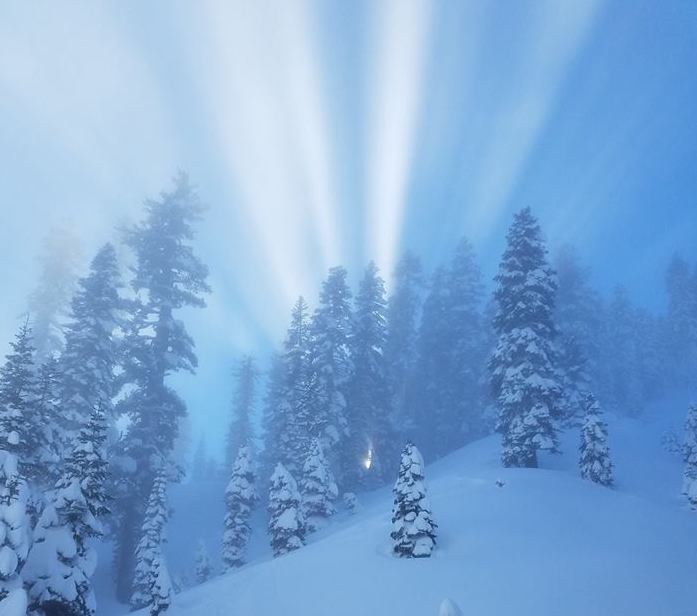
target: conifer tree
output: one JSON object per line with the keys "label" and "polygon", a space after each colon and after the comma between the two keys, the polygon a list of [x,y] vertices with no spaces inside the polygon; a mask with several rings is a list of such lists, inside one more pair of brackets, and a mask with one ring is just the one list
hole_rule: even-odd
{"label": "conifer tree", "polygon": [[501,433],[503,442],[502,461],[506,467],[536,467],[538,450],[558,450],[558,444],[555,420],[559,416],[561,391],[558,381],[554,343],[556,332],[552,317],[556,287],[553,272],[547,261],[547,252],[539,225],[528,207],[517,213],[507,235],[507,245],[496,278],[497,285],[494,296],[497,304],[494,325],[498,339],[496,348],[489,362],[492,389],[499,411],[497,430]]}
{"label": "conifer tree", "polygon": [[321,445],[319,439],[314,438],[304,464],[301,483],[302,509],[307,531],[313,532],[323,527],[328,519],[335,513],[334,502],[338,496],[338,490]]}
{"label": "conifer tree", "polygon": [[210,578],[212,569],[209,555],[203,540],[199,540],[195,557],[195,574],[197,583],[200,584],[205,582]]}
{"label": "conifer tree", "polygon": [[[310,360],[310,375],[306,384],[309,399],[308,404],[308,428],[307,432],[310,437],[317,437],[328,444],[337,444],[347,436],[346,399],[346,390],[352,370],[349,346],[349,339],[352,327],[351,304],[351,293],[347,283],[347,271],[342,267],[333,267],[329,272],[327,279],[323,282],[318,307],[314,313],[311,325],[309,350]],[[307,441],[303,451],[307,451]]]}
{"label": "conifer tree", "polygon": [[158,589],[157,561],[162,558],[162,546],[165,540],[164,531],[169,515],[166,493],[167,489],[167,478],[166,473],[162,468],[156,475],[148,502],[140,537],[136,550],[136,562],[133,592],[130,602],[132,609],[139,609],[156,602]]}
{"label": "conifer tree", "polygon": [[119,294],[121,284],[116,252],[112,244],[105,244],[91,261],[89,273],[78,281],[77,290],[72,300],[69,321],[65,329],[65,348],[60,360],[60,413],[64,444],[68,447],[80,429],[87,421],[93,409],[99,406],[107,418],[111,419],[113,412],[113,399],[117,392],[116,380],[114,372],[117,364],[119,349],[114,333],[120,323],[121,313],[126,306]]}
{"label": "conifer tree", "polygon": [[245,445],[240,448],[232,468],[231,476],[225,492],[225,504],[226,508],[222,546],[222,559],[224,572],[236,567],[242,566],[246,561],[246,551],[251,531],[250,520],[251,513],[258,499],[257,493],[255,488],[256,478],[251,457],[251,449]]}
{"label": "conifer tree", "polygon": [[227,435],[225,457],[225,468],[231,468],[240,449],[245,443],[248,447],[252,440],[251,426],[251,417],[254,411],[258,373],[254,358],[250,356],[245,356],[240,361],[235,373],[235,389],[232,408],[232,417]]}
{"label": "conifer tree", "polygon": [[120,466],[128,470],[118,477],[116,576],[118,598],[125,602],[130,595],[138,530],[143,521],[143,506],[152,488],[156,470],[153,462],[163,460],[169,463],[178,435],[179,419],[186,414],[186,407],[183,401],[167,382],[167,377],[181,371],[194,372],[197,364],[193,341],[187,332],[182,321],[176,318],[176,311],[188,307],[203,307],[205,303],[202,296],[210,290],[206,282],[207,268],[196,256],[191,243],[194,238],[194,225],[201,217],[203,208],[186,175],[182,173],[176,177],[173,191],[162,193],[160,200],[148,200],[145,204],[145,220],[127,231],[126,240],[136,257],[131,286],[136,295],[132,310],[132,317],[126,328],[123,355],[125,359],[123,381],[129,385],[128,394],[120,402],[119,410],[132,420],[125,437],[120,440],[118,455],[126,463]]}
{"label": "conifer tree", "polygon": [[399,428],[403,436],[413,429],[414,420],[410,412],[412,410],[407,403],[410,380],[413,376],[416,359],[417,329],[422,300],[423,280],[422,268],[419,259],[410,253],[406,253],[398,263],[394,273],[394,290],[388,299],[387,314],[387,331],[385,345],[385,364],[388,370],[388,377],[391,393],[391,407],[393,415],[393,424]]}
{"label": "conifer tree", "polygon": [[34,474],[39,488],[45,491],[54,486],[60,475],[60,468],[61,458],[66,455],[62,431],[60,427],[60,402],[59,361],[50,355],[39,368],[37,378],[37,396],[33,406],[42,434],[41,440],[42,448],[36,461],[37,467]]}
{"label": "conifer tree", "polygon": [[270,541],[274,556],[279,556],[304,546],[306,529],[301,506],[301,498],[298,492],[296,481],[280,462],[272,473],[268,504],[269,521],[268,526]]}
{"label": "conifer tree", "polygon": [[581,477],[605,486],[613,485],[612,467],[607,442],[607,427],[601,416],[601,409],[593,394],[587,394],[585,404],[585,416],[581,434],[580,458],[579,462]]}
{"label": "conifer tree", "polygon": [[393,489],[394,501],[392,516],[392,526],[393,552],[396,556],[414,558],[429,557],[435,548],[437,524],[433,520],[424,479],[424,462],[418,450],[413,444],[408,442],[402,452],[398,479]]}
{"label": "conifer tree", "polygon": [[150,616],[158,616],[167,610],[171,604],[173,591],[169,573],[164,558],[162,554],[158,554],[153,560],[152,567],[151,601],[149,610]]}
{"label": "conifer tree", "polygon": [[13,451],[19,443],[19,436],[16,431],[6,432],[0,433],[0,602],[5,599],[12,593],[22,594],[22,579],[19,574],[28,555],[30,522],[26,512],[27,490],[26,485],[19,472],[17,455]]}
{"label": "conifer tree", "polygon": [[30,603],[33,608],[51,613],[56,609],[75,616],[92,616],[97,609],[91,582],[97,560],[95,551],[88,543],[90,539],[100,537],[103,533],[101,519],[108,513],[106,488],[107,466],[104,444],[106,439],[104,414],[97,408],[92,414],[86,426],[80,431],[73,450],[65,463],[64,471],[40,517],[34,535],[34,542],[24,570],[25,581],[29,590]]}
{"label": "conifer tree", "polygon": [[[350,341],[351,356],[354,368],[347,387],[347,406],[348,433],[341,466],[344,488],[353,488],[369,480],[365,472],[370,472],[370,481],[374,484],[380,484],[391,467],[390,460],[396,454],[393,449],[396,438],[391,422],[390,391],[384,353],[386,337],[386,305],[384,284],[374,263],[370,263],[360,284],[355,304],[353,332]],[[371,466],[367,470],[362,464],[367,454],[371,456]]]}
{"label": "conifer tree", "polygon": [[682,493],[686,496],[693,507],[697,509],[697,405],[691,405],[688,411],[685,427],[684,441],[682,450],[684,463],[685,464],[683,474]]}
{"label": "conifer tree", "polygon": [[284,403],[284,380],[285,376],[283,356],[277,353],[271,359],[270,367],[267,373],[261,426],[262,430],[263,449],[261,456],[260,475],[265,478],[269,478],[278,459],[282,457],[281,443],[284,433],[287,418],[283,412],[287,407]]}
{"label": "conifer tree", "polygon": [[668,295],[667,326],[667,340],[670,350],[669,357],[672,368],[671,372],[674,382],[679,385],[683,385],[689,382],[697,353],[697,287],[694,283],[689,264],[678,254],[674,254],[666,273],[666,288]]}

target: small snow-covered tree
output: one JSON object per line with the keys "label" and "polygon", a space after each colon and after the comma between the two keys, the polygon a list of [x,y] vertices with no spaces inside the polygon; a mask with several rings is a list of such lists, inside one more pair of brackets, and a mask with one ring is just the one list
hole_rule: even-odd
{"label": "small snow-covered tree", "polygon": [[682,493],[688,497],[692,506],[697,508],[697,405],[692,405],[689,409],[686,421],[684,441],[682,450],[684,463]]}
{"label": "small snow-covered tree", "polygon": [[106,429],[104,414],[97,408],[79,434],[72,452],[65,462],[63,473],[42,512],[34,533],[34,542],[23,573],[28,590],[32,608],[49,612],[60,609],[73,616],[89,616],[95,613],[96,605],[90,579],[96,567],[96,553],[88,544],[89,539],[102,536],[101,518],[108,513],[106,488],[107,466],[105,451]]}
{"label": "small snow-covered tree", "polygon": [[246,550],[251,530],[249,521],[252,510],[258,499],[255,487],[256,479],[249,446],[245,445],[240,448],[232,468],[231,477],[226,489],[225,496],[226,511],[224,525],[222,554],[223,570],[227,571],[232,568],[242,566],[245,562]]}
{"label": "small snow-covered tree", "polygon": [[611,486],[613,482],[612,468],[607,441],[607,427],[601,416],[601,409],[593,394],[587,394],[585,404],[585,417],[581,432],[581,440],[579,465],[582,478],[586,479],[605,486]]}
{"label": "small snow-covered tree", "polygon": [[26,510],[26,486],[19,473],[16,455],[5,449],[6,445],[15,446],[18,440],[17,432],[0,435],[0,469],[0,601],[9,600],[11,594],[14,598],[11,603],[20,602],[21,598],[22,581],[19,573],[26,559],[29,546],[28,530],[30,525]]}
{"label": "small snow-covered tree", "polygon": [[271,546],[276,557],[302,547],[305,542],[305,525],[301,505],[301,498],[297,488],[296,481],[280,462],[272,473],[268,505],[269,519],[268,528]]}
{"label": "small snow-covered tree", "polygon": [[160,554],[153,559],[151,576],[152,580],[151,590],[152,600],[149,611],[151,616],[157,616],[167,610],[171,603],[173,591],[172,590],[172,585],[166,564],[163,556]]}
{"label": "small snow-covered tree", "polygon": [[312,442],[310,450],[303,467],[303,475],[301,480],[302,508],[308,532],[313,532],[323,527],[329,517],[335,513],[335,508],[333,502],[338,496],[338,489],[325,456],[319,439],[315,438]]}
{"label": "small snow-covered tree", "polygon": [[162,557],[162,545],[164,541],[164,530],[169,514],[166,500],[167,480],[165,471],[161,469],[157,474],[151,491],[141,532],[141,536],[136,549],[136,561],[135,576],[133,584],[134,589],[131,598],[131,606],[136,610],[156,602],[157,598],[156,561]]}
{"label": "small snow-covered tree", "polygon": [[433,520],[424,479],[424,463],[420,453],[413,444],[408,442],[402,452],[398,479],[393,489],[394,501],[392,516],[393,529],[390,535],[394,541],[393,553],[401,557],[429,557],[435,548],[437,524]]}
{"label": "small snow-covered tree", "polygon": [[197,583],[201,584],[208,580],[211,576],[212,568],[209,555],[207,549],[203,540],[199,540],[195,557],[195,574]]}

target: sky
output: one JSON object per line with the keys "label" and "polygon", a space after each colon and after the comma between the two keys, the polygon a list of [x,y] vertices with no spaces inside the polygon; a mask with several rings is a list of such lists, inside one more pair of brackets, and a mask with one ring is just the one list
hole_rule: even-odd
{"label": "sky", "polygon": [[282,338],[293,299],[302,293],[312,305],[328,267],[343,263],[354,281],[373,258],[386,276],[407,247],[421,256],[428,270],[447,258],[462,235],[472,240],[488,280],[493,276],[513,212],[527,205],[538,215],[552,250],[570,241],[591,270],[595,284],[605,292],[621,281],[637,303],[660,311],[664,268],[674,251],[697,261],[697,3],[690,1],[603,0],[491,2],[406,0],[352,1],[144,1],[67,2],[0,0],[0,321],[0,340],[10,341],[37,277],[37,259],[43,238],[57,225],[70,228],[86,260],[106,241],[119,239],[114,227],[138,220],[144,198],[157,196],[179,168],[188,171],[208,209],[197,239],[197,250],[209,267],[212,292],[206,310],[183,315],[199,348],[199,375],[177,379],[190,410],[195,434],[206,434],[213,452],[221,449],[220,425],[227,420],[234,360],[247,351],[264,357]]}

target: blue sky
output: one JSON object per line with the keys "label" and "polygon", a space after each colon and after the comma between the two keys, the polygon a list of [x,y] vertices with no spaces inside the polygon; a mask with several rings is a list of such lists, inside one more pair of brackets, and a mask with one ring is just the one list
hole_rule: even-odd
{"label": "blue sky", "polygon": [[461,234],[471,237],[488,277],[493,274],[512,211],[529,204],[539,216],[552,246],[573,241],[604,291],[622,280],[637,302],[660,309],[663,268],[674,250],[697,259],[697,76],[697,3],[686,1],[464,2],[412,0],[338,2],[162,2],[1,2],[0,7],[0,209],[1,284],[0,335],[8,341],[34,281],[41,238],[52,224],[67,222],[79,236],[85,255],[113,236],[113,225],[137,218],[142,200],[164,188],[177,167],[188,170],[210,208],[199,237],[199,250],[211,269],[212,295],[205,313],[186,315],[200,350],[201,367],[198,379],[181,378],[196,432],[206,431],[216,447],[230,392],[229,371],[241,351],[265,352],[282,336],[292,298],[302,292],[312,302],[327,266],[344,263],[356,278],[371,257],[387,272],[403,247],[415,249],[430,267],[446,257]]}

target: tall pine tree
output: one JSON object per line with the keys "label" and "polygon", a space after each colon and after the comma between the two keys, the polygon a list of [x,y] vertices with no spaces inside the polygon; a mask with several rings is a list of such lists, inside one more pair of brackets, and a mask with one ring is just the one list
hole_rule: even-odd
{"label": "tall pine tree", "polygon": [[162,193],[160,200],[147,200],[145,220],[127,232],[126,239],[136,258],[131,286],[137,297],[125,339],[124,381],[129,385],[128,394],[121,402],[119,410],[130,418],[130,425],[120,447],[120,458],[128,462],[119,466],[129,471],[121,474],[117,512],[119,521],[116,561],[117,595],[124,602],[131,595],[137,530],[143,522],[143,506],[151,490],[156,472],[152,461],[169,459],[178,436],[178,420],[186,414],[185,403],[167,383],[167,377],[183,370],[193,372],[197,365],[193,341],[180,320],[176,318],[176,311],[188,307],[202,307],[206,304],[201,296],[210,290],[206,282],[207,269],[195,254],[191,243],[194,238],[194,224],[199,221],[203,210],[196,192],[183,172],[176,177],[173,191]]}
{"label": "tall pine tree", "polygon": [[558,450],[558,444],[555,420],[559,414],[561,390],[557,378],[554,343],[556,332],[553,317],[556,284],[553,271],[547,262],[547,251],[539,225],[528,207],[516,214],[507,236],[507,245],[495,279],[497,284],[494,296],[497,304],[494,326],[498,337],[497,346],[489,362],[492,389],[499,411],[497,430],[501,433],[503,442],[502,463],[509,467],[536,467],[538,450]]}
{"label": "tall pine tree", "polygon": [[235,388],[232,409],[232,416],[226,440],[225,460],[226,468],[231,468],[234,461],[241,447],[246,444],[248,445],[252,442],[251,417],[254,411],[258,373],[254,358],[250,356],[245,356],[240,361],[235,373]]}

